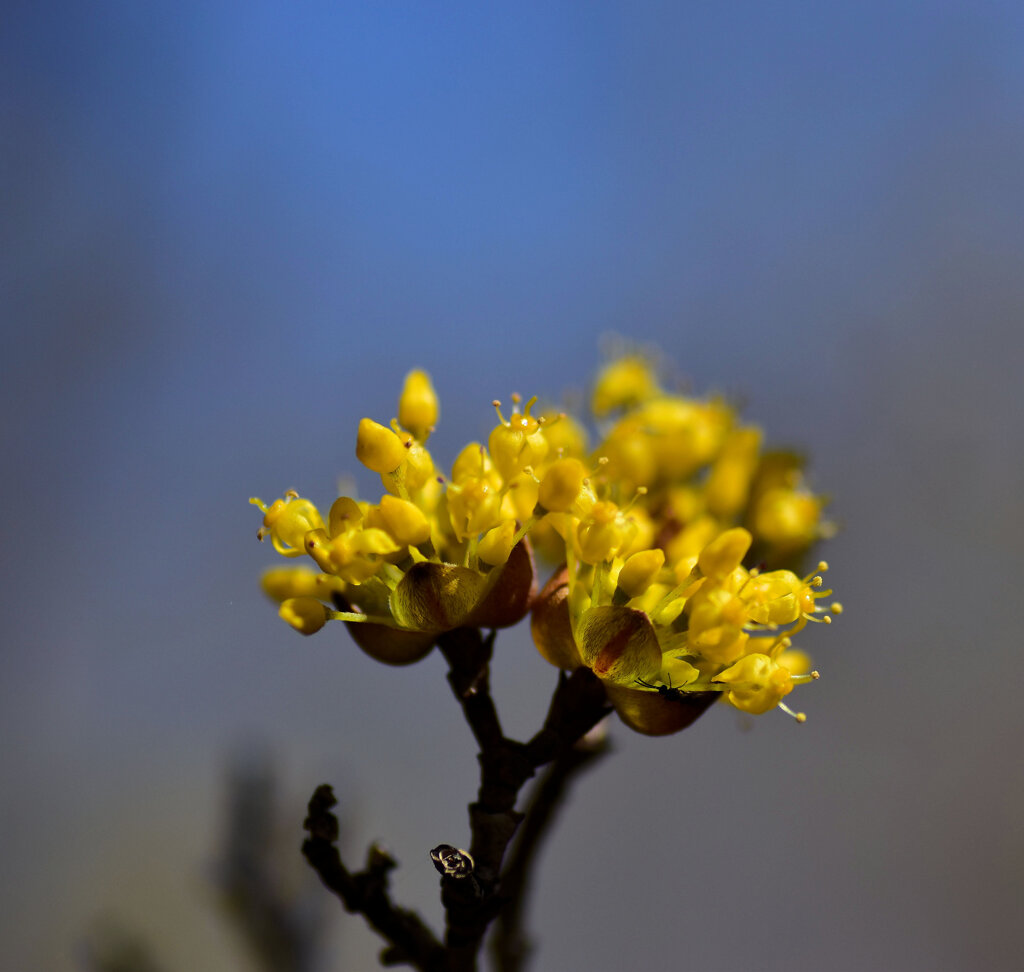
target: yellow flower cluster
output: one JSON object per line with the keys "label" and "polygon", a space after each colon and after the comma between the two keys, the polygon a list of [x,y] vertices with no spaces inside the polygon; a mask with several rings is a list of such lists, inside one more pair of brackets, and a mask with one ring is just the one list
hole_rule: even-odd
{"label": "yellow flower cluster", "polygon": [[[639,731],[658,735],[684,728],[717,697],[755,715],[779,707],[794,685],[818,677],[790,640],[811,621],[830,621],[840,605],[820,606],[823,564],[804,578],[786,568],[829,529],[822,519],[822,500],[806,488],[796,456],[762,450],[760,430],[742,423],[725,400],[692,398],[663,390],[649,361],[632,354],[609,364],[597,378],[591,403],[595,418],[606,425],[599,446],[589,450],[584,426],[567,415],[536,411],[536,399],[514,397],[508,418],[496,400],[497,422],[485,443],[471,442],[459,453],[447,477],[439,471],[425,445],[440,412],[428,375],[415,370],[407,378],[390,426],[362,418],[356,440],[356,458],[380,476],[385,491],[377,505],[344,496],[336,499],[325,518],[311,502],[292,492],[268,505],[253,499],[265,515],[261,532],[284,557],[310,556],[319,570],[279,568],[266,574],[263,587],[280,605],[280,616],[303,634],[315,633],[329,620],[346,621],[360,647],[382,661],[407,664],[427,654],[439,634],[457,627],[507,627],[532,611],[532,636],[543,657],[564,670],[587,666],[599,677],[622,720]],[[561,566],[538,595],[532,548]]]}

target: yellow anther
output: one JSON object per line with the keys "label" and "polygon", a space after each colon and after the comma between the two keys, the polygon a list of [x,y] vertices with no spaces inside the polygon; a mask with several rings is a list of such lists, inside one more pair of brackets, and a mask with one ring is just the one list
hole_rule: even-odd
{"label": "yellow anther", "polygon": [[335,573],[339,565],[336,558],[332,556],[333,550],[331,539],[324,530],[312,530],[307,532],[304,538],[304,550],[325,573]]}
{"label": "yellow anther", "polygon": [[784,703],[780,701],[776,707],[792,717],[797,724],[802,724],[806,722],[807,718],[806,714],[802,712],[796,712]]}

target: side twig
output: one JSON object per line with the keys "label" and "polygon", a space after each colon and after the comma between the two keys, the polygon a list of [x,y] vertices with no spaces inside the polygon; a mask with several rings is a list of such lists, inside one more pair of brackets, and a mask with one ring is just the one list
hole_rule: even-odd
{"label": "side twig", "polygon": [[335,842],[338,836],[338,822],[331,810],[337,803],[330,785],[321,784],[310,799],[304,827],[309,834],[302,847],[302,852],[325,886],[337,896],[348,911],[363,914],[369,924],[392,945],[383,953],[386,964],[408,964],[425,972],[443,972],[446,966],[444,948],[433,933],[416,913],[397,907],[391,902],[388,891],[388,872],[395,867],[395,861],[376,844],[369,849],[365,869],[352,874],[343,864]]}
{"label": "side twig", "polygon": [[[505,737],[489,689],[489,666],[495,633],[485,637],[476,629],[456,629],[440,636],[437,643],[449,664],[448,682],[479,745],[480,781],[477,800],[469,805],[471,844],[468,853],[443,843],[434,849],[444,862],[463,856],[470,862],[468,869],[442,865],[441,895],[446,914],[446,933],[443,945],[416,913],[393,905],[388,893],[388,873],[396,863],[379,847],[371,846],[365,869],[352,874],[343,864],[337,847],[338,821],[329,810],[337,804],[330,785],[323,784],[313,793],[304,825],[309,834],[301,850],[326,887],[336,895],[348,911],[363,914],[369,924],[390,943],[380,957],[386,965],[408,964],[425,972],[473,972],[487,928],[505,910],[506,941],[522,941],[521,920],[523,894],[533,858],[569,780],[597,755],[573,750],[574,745],[611,711],[600,681],[587,669],[560,675],[543,728],[527,744]],[[530,821],[508,872],[502,877],[504,856],[524,816],[514,808],[521,789],[538,768],[555,761],[530,804]],[[520,946],[518,963],[506,967],[519,969],[526,951]]]}

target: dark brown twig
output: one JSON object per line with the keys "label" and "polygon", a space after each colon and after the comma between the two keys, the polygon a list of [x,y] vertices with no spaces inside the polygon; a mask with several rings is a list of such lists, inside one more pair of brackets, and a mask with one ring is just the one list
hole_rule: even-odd
{"label": "dark brown twig", "polygon": [[489,668],[496,632],[492,632],[485,638],[478,629],[460,628],[439,636],[437,644],[449,665],[448,681],[456,698],[460,702],[466,719],[482,751],[499,744],[504,738],[497,712],[489,692]]}
{"label": "dark brown twig", "polygon": [[369,924],[391,944],[382,957],[389,964],[406,963],[425,972],[441,972],[446,968],[445,949],[416,913],[392,905],[388,892],[388,873],[396,864],[380,847],[372,846],[368,852],[367,865],[363,871],[352,873],[347,870],[334,843],[338,835],[338,819],[330,812],[337,802],[329,785],[323,784],[316,789],[310,801],[304,827],[310,835],[303,844],[302,852],[327,888],[340,898],[347,911],[363,914]]}
{"label": "dark brown twig", "polygon": [[491,942],[491,953],[500,972],[519,972],[525,965],[532,948],[523,927],[526,893],[540,846],[548,835],[557,812],[564,804],[565,796],[576,776],[607,753],[610,747],[605,737],[591,745],[579,744],[558,756],[547,768],[530,795],[523,820],[501,880],[500,894],[502,905]]}
{"label": "dark brown twig", "polygon": [[506,901],[500,893],[500,877],[504,855],[524,815],[514,809],[520,790],[537,768],[569,752],[574,744],[610,711],[601,682],[588,670],[582,669],[569,676],[561,673],[544,727],[527,745],[503,736],[489,692],[488,671],[493,635],[486,639],[476,630],[462,629],[444,635],[437,641],[450,666],[449,682],[480,745],[481,780],[477,801],[470,805],[471,840],[470,853],[474,860],[477,883],[472,894],[467,883],[450,877],[442,878],[442,896],[447,918],[446,944],[449,950],[449,969],[468,970],[476,968],[476,957],[487,929]]}
{"label": "dark brown twig", "polygon": [[[336,802],[330,786],[321,784],[311,798],[305,828],[310,833],[302,851],[326,887],[338,896],[347,910],[363,914],[370,925],[392,944],[381,954],[385,965],[406,963],[426,972],[472,972],[486,932],[502,909],[511,908],[505,924],[514,931],[519,927],[522,899],[530,864],[570,777],[592,760],[592,756],[574,753],[573,746],[611,711],[600,681],[586,668],[569,675],[561,672],[543,729],[526,744],[505,737],[489,689],[489,666],[495,633],[485,637],[477,629],[458,629],[442,634],[436,642],[449,664],[448,681],[479,746],[480,782],[477,801],[469,805],[471,844],[467,856],[473,865],[470,874],[443,872],[440,893],[446,914],[446,934],[443,946],[416,913],[395,906],[388,896],[387,873],[395,864],[391,858],[372,848],[366,869],[354,874],[345,869],[336,846],[338,821],[330,811]],[[504,857],[524,815],[514,809],[521,789],[539,767],[557,760],[530,807],[536,821],[528,828],[503,891],[501,874]]]}

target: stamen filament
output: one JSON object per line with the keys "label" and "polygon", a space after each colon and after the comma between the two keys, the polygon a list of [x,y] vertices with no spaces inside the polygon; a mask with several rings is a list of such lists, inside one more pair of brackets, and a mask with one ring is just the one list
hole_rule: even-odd
{"label": "stamen filament", "polygon": [[528,532],[538,522],[539,518],[535,513],[515,532],[512,542],[513,547],[514,546],[519,543]]}
{"label": "stamen filament", "polygon": [[800,712],[796,712],[784,703],[780,701],[777,705],[777,707],[790,716],[799,724],[803,724],[807,719],[806,713]]}
{"label": "stamen filament", "polygon": [[353,622],[377,624],[398,630],[406,630],[392,618],[387,616],[366,615],[356,612],[327,611],[327,617],[332,620],[339,620],[349,622]]}

